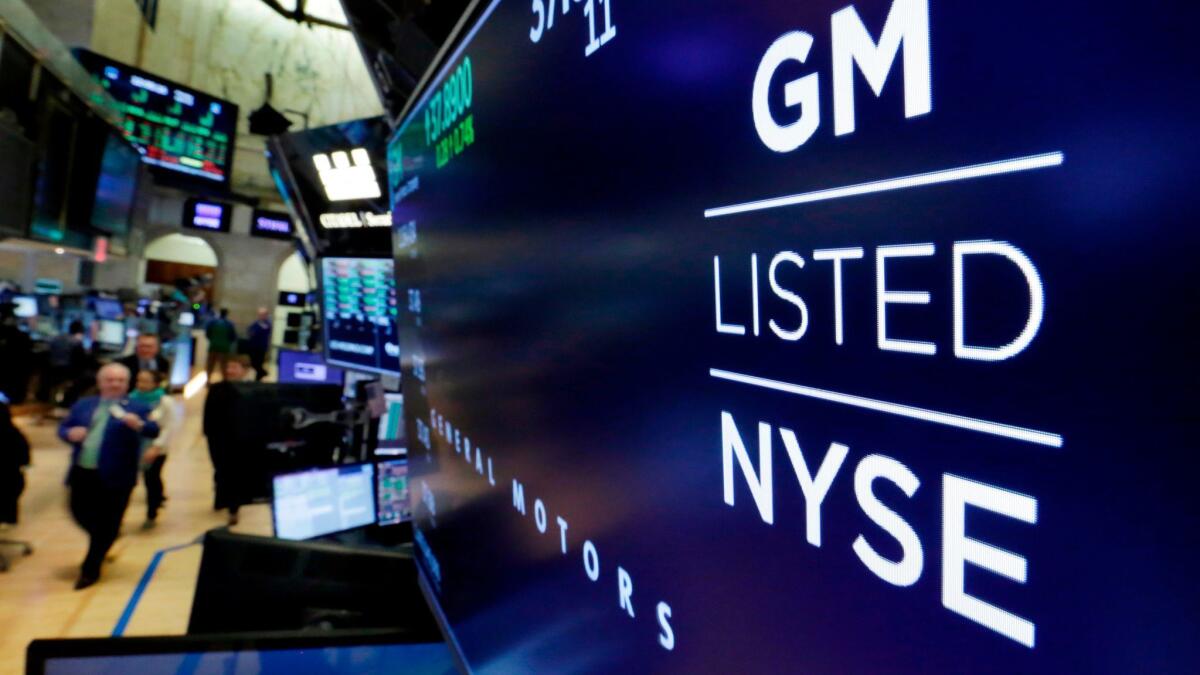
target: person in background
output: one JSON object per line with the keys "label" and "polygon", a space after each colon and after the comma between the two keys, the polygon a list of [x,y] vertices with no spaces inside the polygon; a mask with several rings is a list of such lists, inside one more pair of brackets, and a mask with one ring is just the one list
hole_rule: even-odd
{"label": "person in background", "polygon": [[75,520],[89,534],[90,542],[75,588],[80,591],[99,581],[102,561],[119,534],[121,522],[137,479],[142,453],[142,439],[154,439],[159,433],[158,424],[149,419],[151,409],[126,397],[129,387],[129,370],[123,364],[111,363],[101,368],[97,376],[99,395],[83,398],[72,407],[58,429],[59,437],[73,447],[67,481],[70,491],[70,507]]}
{"label": "person in background", "polygon": [[237,344],[237,333],[235,325],[228,318],[228,308],[222,308],[219,312],[219,316],[211,320],[206,326],[205,333],[208,340],[208,352],[206,370],[210,384],[214,369],[218,366],[224,371],[226,362],[234,351]]}
{"label": "person in background", "polygon": [[0,524],[16,524],[18,519],[18,501],[25,488],[24,470],[30,463],[30,449],[28,441],[20,430],[13,423],[8,399],[0,392]]}
{"label": "person in background", "polygon": [[[91,359],[84,345],[85,328],[81,321],[76,320],[71,322],[67,333],[58,335],[51,339],[48,345],[49,353],[49,369],[46,386],[42,398],[54,403],[69,406],[74,403],[79,394],[79,383],[91,365]],[[58,393],[62,389],[61,399]]]}
{"label": "person in background", "polygon": [[272,325],[269,319],[269,310],[263,306],[257,309],[257,320],[248,328],[245,349],[250,361],[251,366],[255,371],[255,381],[262,381],[267,375],[265,365],[266,358],[269,351],[272,334]]}
{"label": "person in background", "polygon": [[33,357],[33,344],[31,338],[19,328],[15,312],[15,305],[9,302],[0,303],[0,390],[12,404],[22,403],[26,396]]}
{"label": "person in background", "polygon": [[214,510],[228,509],[228,525],[237,525],[240,506],[249,502],[251,489],[242,448],[235,447],[238,436],[229,421],[234,417],[233,410],[240,398],[233,385],[246,380],[249,370],[249,359],[243,355],[233,355],[225,364],[222,382],[212,386],[207,396],[203,414],[203,432],[207,439],[210,456],[214,467]]}
{"label": "person in background", "polygon": [[168,359],[161,355],[161,344],[157,335],[146,333],[138,334],[136,341],[134,353],[116,361],[130,369],[132,379],[131,386],[136,384],[138,376],[142,371],[149,371],[157,373],[170,373],[170,363]]}
{"label": "person in background", "polygon": [[130,395],[130,399],[151,409],[149,419],[159,425],[159,435],[154,439],[143,442],[144,449],[141,460],[142,473],[147,496],[147,514],[143,529],[149,529],[155,526],[158,512],[166,498],[162,478],[162,470],[166,460],[169,446],[180,426],[181,422],[176,402],[167,394],[165,389],[166,373],[153,370],[142,370],[137,374],[135,389]]}

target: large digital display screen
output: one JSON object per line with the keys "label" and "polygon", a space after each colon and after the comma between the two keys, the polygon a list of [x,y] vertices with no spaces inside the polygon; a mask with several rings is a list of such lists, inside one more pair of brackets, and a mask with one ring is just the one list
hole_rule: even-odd
{"label": "large digital display screen", "polygon": [[356,370],[386,374],[399,372],[399,341],[396,325],[398,308],[393,261],[389,259],[349,258],[325,258],[320,261],[325,356],[329,363]]}
{"label": "large digital display screen", "polygon": [[114,99],[123,118],[122,129],[127,139],[141,150],[143,162],[168,172],[199,178],[201,184],[227,186],[231,172],[237,129],[238,107],[231,102],[188,88],[155,75],[107,58],[84,49],[76,49],[74,53],[79,62]]}
{"label": "large digital display screen", "polygon": [[531,3],[486,1],[421,89],[389,147],[394,220],[416,236],[397,256],[416,549],[426,585],[472,671],[484,672],[961,673],[1193,673],[1199,591],[1192,564],[1200,550],[1193,449],[1200,427],[1195,400],[1197,164],[1195,55],[1173,12],[1147,5],[919,0]]}

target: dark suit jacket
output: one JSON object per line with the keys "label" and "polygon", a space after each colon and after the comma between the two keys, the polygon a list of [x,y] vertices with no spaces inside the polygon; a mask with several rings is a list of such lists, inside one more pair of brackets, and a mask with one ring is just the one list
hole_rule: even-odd
{"label": "dark suit jacket", "polygon": [[[125,410],[136,414],[146,422],[141,432],[134,431],[118,419],[110,418],[106,426],[100,449],[98,469],[101,480],[106,486],[113,488],[131,488],[137,483],[143,438],[156,438],[160,431],[157,423],[147,420],[152,410],[144,405],[125,398],[117,402]],[[89,427],[100,402],[100,397],[94,396],[82,399],[75,404],[61,423],[58,432],[60,438],[69,443],[66,436],[68,429],[75,427]],[[71,467],[76,466],[82,443],[72,443]],[[109,406],[115,402],[104,403]]]}
{"label": "dark suit jacket", "polygon": [[[140,360],[136,354],[132,354],[115,361],[126,366],[130,371],[130,392],[136,385],[136,378],[141,369],[140,366]],[[155,367],[159,372],[170,373],[170,361],[160,354],[154,358],[156,363]]]}

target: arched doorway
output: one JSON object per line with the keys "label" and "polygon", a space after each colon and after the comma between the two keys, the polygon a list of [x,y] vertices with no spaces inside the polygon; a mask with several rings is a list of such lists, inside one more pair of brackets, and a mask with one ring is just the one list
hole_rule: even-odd
{"label": "arched doorway", "polygon": [[148,291],[161,291],[171,294],[181,295],[193,303],[212,303],[220,259],[213,247],[204,238],[176,233],[172,233],[160,237],[150,242],[144,252],[144,269],[141,278]]}
{"label": "arched doorway", "polygon": [[273,344],[288,346],[302,346],[308,343],[308,336],[312,323],[312,313],[305,300],[313,288],[311,270],[299,253],[293,253],[283,261],[279,268],[277,276],[277,288],[279,300],[274,313]]}
{"label": "arched doorway", "polygon": [[144,249],[140,279],[143,295],[167,301],[164,306],[175,308],[160,316],[159,334],[163,339],[163,349],[172,360],[171,387],[181,387],[191,380],[193,365],[203,363],[206,356],[206,342],[194,338],[193,331],[203,324],[203,315],[195,312],[195,306],[213,302],[219,267],[219,257],[213,246],[204,238],[176,233],[169,233],[151,240]]}

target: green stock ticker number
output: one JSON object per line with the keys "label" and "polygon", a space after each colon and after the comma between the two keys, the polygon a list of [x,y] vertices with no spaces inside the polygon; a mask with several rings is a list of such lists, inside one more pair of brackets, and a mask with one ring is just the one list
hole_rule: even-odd
{"label": "green stock ticker number", "polygon": [[424,113],[425,144],[435,149],[437,168],[441,168],[474,143],[475,136],[473,116],[470,112],[473,93],[473,75],[471,58],[467,56],[432,97]]}

